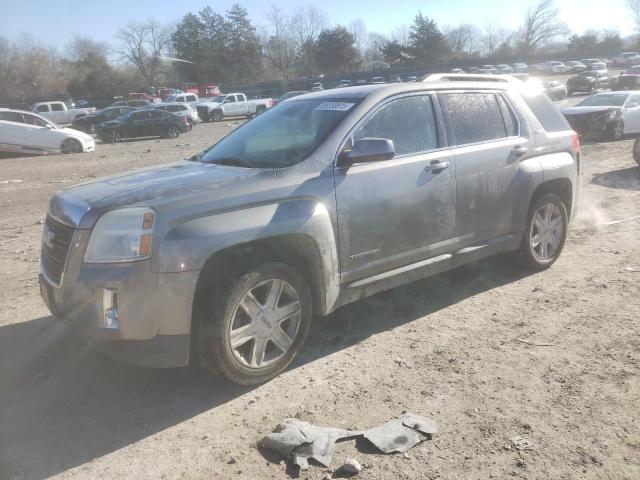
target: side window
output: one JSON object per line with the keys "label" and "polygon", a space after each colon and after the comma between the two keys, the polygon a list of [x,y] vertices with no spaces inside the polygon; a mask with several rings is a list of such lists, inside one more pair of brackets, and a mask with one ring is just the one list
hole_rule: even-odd
{"label": "side window", "polygon": [[40,118],[34,115],[23,114],[24,122],[26,124],[37,126],[44,127],[48,125],[49,124]]}
{"label": "side window", "polygon": [[495,94],[491,93],[468,93],[447,93],[443,95],[451,121],[454,139],[457,145],[461,145],[499,139],[507,136],[504,117]]}
{"label": "side window", "polygon": [[60,103],[55,103],[51,105],[52,112],[53,111],[64,111],[63,105]]}
{"label": "side window", "polygon": [[17,112],[7,111],[3,111],[5,112],[0,112],[0,120],[8,121],[16,123],[25,123],[23,118],[23,114]]}
{"label": "side window", "polygon": [[544,93],[531,96],[523,95],[523,99],[541,124],[545,131],[550,132],[557,132],[569,130],[571,129],[565,118],[546,95]]}
{"label": "side window", "polygon": [[36,110],[38,112],[50,112],[49,105],[45,104],[37,107]]}
{"label": "side window", "polygon": [[372,114],[356,131],[353,136],[354,142],[366,137],[383,138],[393,140],[395,151],[397,156],[421,153],[438,148],[438,133],[434,107],[431,97],[427,95],[415,95],[394,100],[384,105]]}
{"label": "side window", "polygon": [[635,108],[639,106],[640,106],[640,95],[636,94],[630,96],[629,100],[627,101],[626,108]]}
{"label": "side window", "polygon": [[151,112],[150,113],[150,118],[153,119],[160,119],[165,117],[166,115],[167,114],[163,111],[161,110],[155,110]]}
{"label": "side window", "polygon": [[235,103],[236,101],[236,97],[235,95],[231,95],[226,98],[225,103]]}
{"label": "side window", "polygon": [[518,123],[516,118],[512,110],[505,100],[501,95],[497,95],[497,99],[502,112],[506,128],[507,136],[515,136],[519,135],[518,127]]}
{"label": "side window", "polygon": [[194,95],[190,95],[188,96],[187,97],[187,102],[192,102],[196,101],[196,97]]}
{"label": "side window", "polygon": [[178,102],[185,102],[185,97],[181,97],[183,96],[179,97],[175,100]]}

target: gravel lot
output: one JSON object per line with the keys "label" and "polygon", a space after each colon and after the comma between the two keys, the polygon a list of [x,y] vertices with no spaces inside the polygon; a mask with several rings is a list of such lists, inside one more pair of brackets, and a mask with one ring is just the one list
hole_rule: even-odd
{"label": "gravel lot", "polygon": [[[256,448],[257,442],[284,418],[293,416],[322,425],[364,429],[391,419],[405,410],[435,419],[440,433],[403,456],[359,451],[352,441],[338,444],[333,467],[350,455],[366,466],[359,477],[370,479],[475,479],[479,478],[640,479],[640,258],[640,220],[605,226],[605,222],[640,216],[640,170],[631,157],[631,140],[583,146],[584,195],[563,256],[552,269],[536,275],[521,271],[506,256],[485,261],[366,299],[315,323],[307,348],[289,372],[258,388],[237,387],[195,368],[152,370],[118,364],[89,352],[48,314],[38,294],[37,279],[41,225],[49,196],[60,188],[124,170],[173,161],[194,154],[232,129],[238,122],[200,125],[177,140],[142,140],[113,145],[98,144],[95,154],[0,159],[0,479],[80,478],[131,478],[242,479],[287,478],[285,467]],[[534,447],[521,453],[506,447],[517,434],[527,438]],[[329,471],[313,465],[301,478],[320,479]]]}

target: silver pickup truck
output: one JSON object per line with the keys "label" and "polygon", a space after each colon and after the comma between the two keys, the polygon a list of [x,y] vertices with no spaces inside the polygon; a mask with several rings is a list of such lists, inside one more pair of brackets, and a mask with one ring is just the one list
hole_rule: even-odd
{"label": "silver pickup truck", "polygon": [[69,108],[63,101],[52,101],[50,102],[43,102],[37,103],[32,106],[32,111],[38,113],[44,117],[56,123],[61,125],[73,123],[78,117],[95,113],[96,109],[92,107],[88,108]]}
{"label": "silver pickup truck", "polygon": [[202,101],[196,107],[199,116],[202,121],[221,121],[227,117],[249,117],[260,114],[273,106],[273,102],[271,98],[251,100],[247,100],[245,93],[232,93],[209,98]]}
{"label": "silver pickup truck", "polygon": [[499,253],[510,252],[527,268],[544,271],[558,259],[566,240],[568,224],[577,204],[582,183],[579,139],[543,92],[533,92],[517,80],[507,82],[435,81],[350,87],[307,94],[292,98],[241,126],[203,153],[176,163],[101,179],[59,192],[51,198],[43,233],[40,281],[42,296],[53,314],[117,359],[148,366],[181,366],[194,359],[240,384],[254,384],[271,379],[289,365],[301,348],[315,315],[327,315],[342,306],[372,294]]}

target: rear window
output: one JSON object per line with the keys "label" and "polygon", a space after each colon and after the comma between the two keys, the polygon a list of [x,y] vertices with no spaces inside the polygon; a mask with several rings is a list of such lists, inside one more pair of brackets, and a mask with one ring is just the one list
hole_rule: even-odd
{"label": "rear window", "polygon": [[562,114],[558,110],[549,98],[544,93],[530,96],[523,95],[523,99],[541,124],[545,131],[550,132],[556,132],[570,130],[571,128]]}
{"label": "rear window", "polygon": [[468,93],[449,93],[443,94],[451,122],[455,144],[460,145],[488,141],[507,137],[507,130],[501,107],[495,94],[491,93]]}

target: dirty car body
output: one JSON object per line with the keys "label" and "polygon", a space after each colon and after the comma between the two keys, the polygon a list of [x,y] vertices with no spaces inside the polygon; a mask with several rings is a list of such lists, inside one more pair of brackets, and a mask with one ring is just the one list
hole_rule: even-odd
{"label": "dirty car body", "polygon": [[[44,229],[40,279],[42,296],[52,313],[119,359],[142,365],[186,366],[200,337],[208,321],[196,314],[199,306],[247,277],[237,274],[258,264],[277,265],[276,272],[290,268],[300,273],[289,277],[290,286],[303,281],[309,288],[309,302],[301,291],[300,304],[309,303],[311,311],[323,316],[346,304],[375,293],[501,252],[518,250],[526,235],[532,201],[552,193],[562,198],[570,217],[580,190],[579,152],[575,135],[543,92],[526,99],[513,89],[516,83],[458,82],[421,82],[344,88],[296,96],[243,125],[208,150],[190,160],[111,177],[63,190],[52,197]],[[266,327],[263,323],[251,341],[255,347]],[[233,337],[225,344],[237,358]]]}

